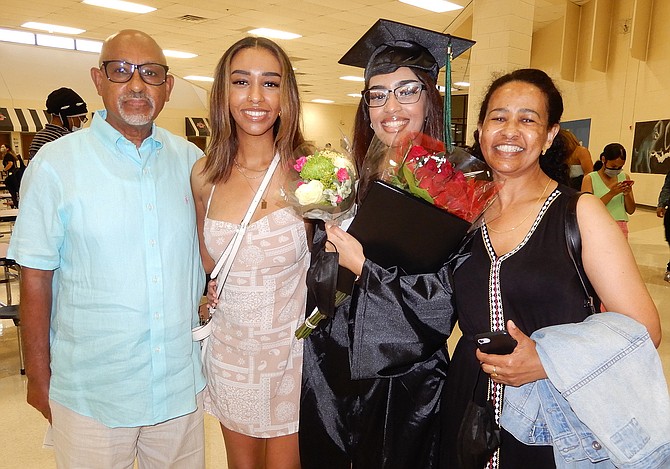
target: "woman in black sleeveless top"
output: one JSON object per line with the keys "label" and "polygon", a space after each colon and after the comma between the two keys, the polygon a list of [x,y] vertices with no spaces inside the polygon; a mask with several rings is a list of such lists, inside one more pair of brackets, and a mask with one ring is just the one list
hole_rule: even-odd
{"label": "woman in black sleeveless top", "polygon": [[[556,324],[580,322],[589,314],[584,305],[584,293],[566,247],[565,234],[566,205],[573,190],[556,182],[565,176],[564,160],[558,144],[554,142],[563,108],[562,98],[551,79],[541,70],[521,69],[500,77],[492,83],[482,105],[478,123],[478,145],[496,180],[504,182],[497,201],[485,214],[485,224],[473,238],[470,257],[454,273],[454,294],[459,321],[463,336],[456,348],[447,378],[445,406],[446,433],[443,442],[443,456],[452,458],[452,467],[459,467],[455,457],[458,435],[465,407],[472,396],[480,369],[484,372],[475,392],[476,401],[493,401],[497,416],[501,413],[505,385],[520,386],[546,377],[530,335],[537,329]],[[657,311],[641,278],[628,244],[600,201],[590,194],[579,198],[577,216],[582,235],[582,259],[586,273],[606,308],[629,316],[646,325],[655,344],[660,342],[660,325]],[[556,467],[551,446],[525,446],[502,429],[501,445],[486,465],[486,469],[549,468]],[[479,332],[506,330],[519,342],[511,355],[487,355],[477,351],[473,338]]]}

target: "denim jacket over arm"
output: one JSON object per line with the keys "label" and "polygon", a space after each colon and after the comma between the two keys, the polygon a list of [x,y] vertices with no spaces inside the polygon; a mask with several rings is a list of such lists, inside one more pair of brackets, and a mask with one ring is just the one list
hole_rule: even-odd
{"label": "denim jacket over arm", "polygon": [[553,445],[557,468],[602,468],[649,469],[670,467],[670,399],[660,359],[645,327],[629,317],[616,313],[599,313],[591,316],[581,323],[552,326],[538,330],[531,337],[536,343],[539,356],[548,378],[518,387],[506,386],[501,425],[521,442],[531,445]]}

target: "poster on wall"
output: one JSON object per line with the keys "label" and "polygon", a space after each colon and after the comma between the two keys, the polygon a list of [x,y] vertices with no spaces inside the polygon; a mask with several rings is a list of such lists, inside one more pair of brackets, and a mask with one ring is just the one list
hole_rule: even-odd
{"label": "poster on wall", "polygon": [[562,121],[560,125],[562,129],[567,129],[575,136],[582,146],[588,148],[589,144],[590,128],[591,122],[591,118],[587,119],[584,119],[568,121]]}
{"label": "poster on wall", "polygon": [[631,164],[631,171],[638,173],[667,174],[670,169],[670,119],[660,120],[641,122],[637,122],[635,126]]}

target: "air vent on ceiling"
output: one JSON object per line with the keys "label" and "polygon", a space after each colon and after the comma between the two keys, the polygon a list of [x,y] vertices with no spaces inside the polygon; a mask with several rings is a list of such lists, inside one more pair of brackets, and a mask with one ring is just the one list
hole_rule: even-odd
{"label": "air vent on ceiling", "polygon": [[188,15],[188,14],[177,18],[177,20],[190,23],[199,23],[204,22],[208,20],[208,18],[198,16],[194,15]]}

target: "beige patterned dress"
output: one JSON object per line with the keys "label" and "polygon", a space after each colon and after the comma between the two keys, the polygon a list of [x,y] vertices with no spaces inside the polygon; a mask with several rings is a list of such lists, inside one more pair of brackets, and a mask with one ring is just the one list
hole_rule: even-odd
{"label": "beige patterned dress", "polygon": [[[295,339],[294,332],[304,319],[306,296],[305,280],[309,259],[304,223],[290,207],[275,211],[249,225],[226,282],[216,311],[213,317],[213,326],[205,358],[205,369],[209,380],[205,394],[205,410],[219,419],[226,428],[253,437],[268,438],[297,433],[298,427],[302,364],[302,342]],[[216,261],[230,241],[238,225],[223,221],[212,220],[206,216],[204,224],[204,240],[210,256]]]}

